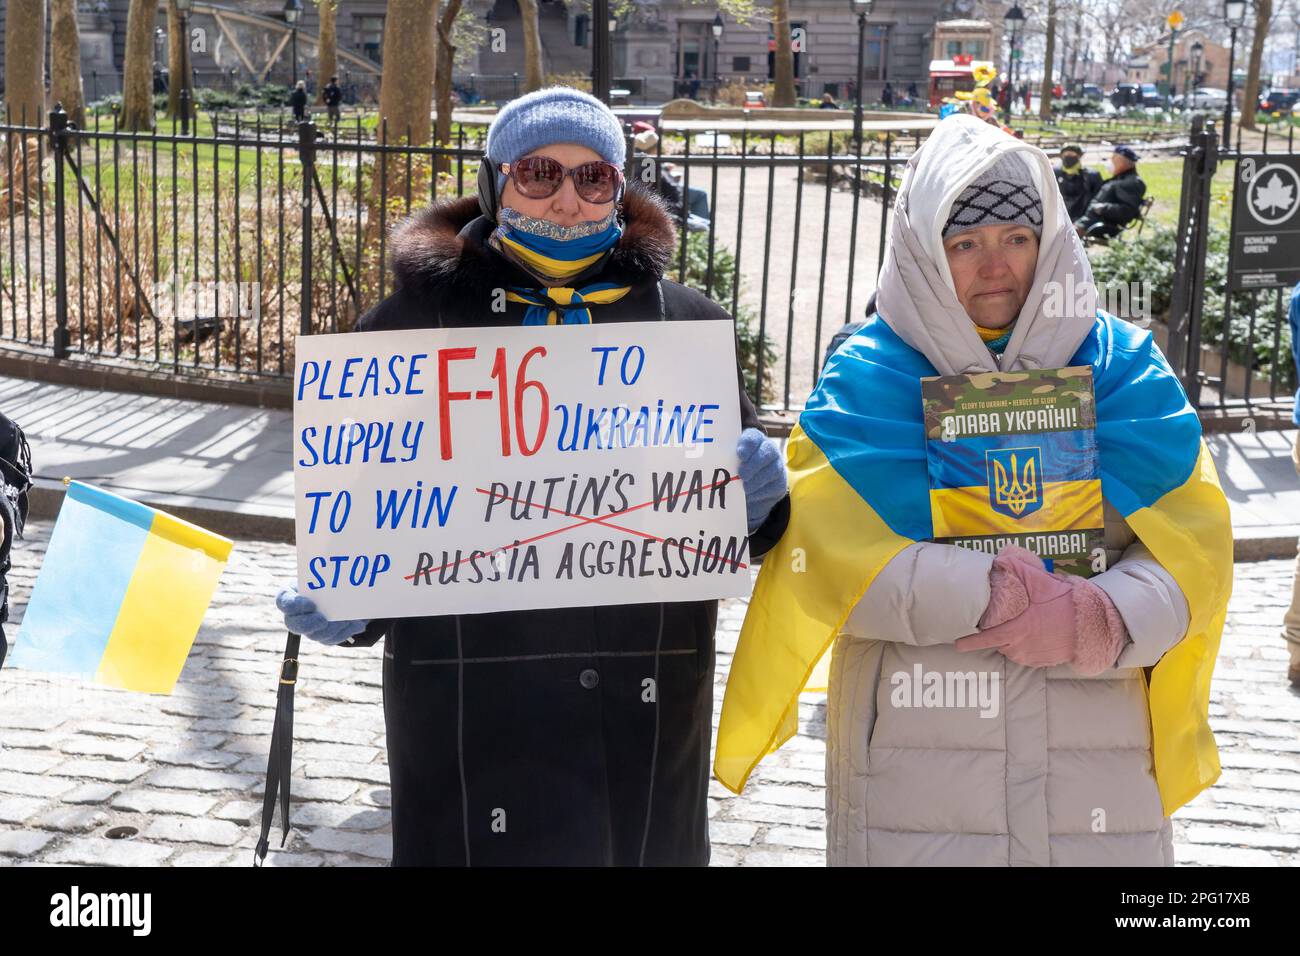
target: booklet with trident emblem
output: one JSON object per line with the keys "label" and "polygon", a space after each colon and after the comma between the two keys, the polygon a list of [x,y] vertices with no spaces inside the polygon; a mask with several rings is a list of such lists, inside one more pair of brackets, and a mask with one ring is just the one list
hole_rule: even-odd
{"label": "booklet with trident emblem", "polygon": [[1007,544],[1017,544],[1041,556],[1048,568],[1088,576],[1101,569],[1104,526],[1091,366],[1009,372],[993,372],[922,379],[933,540],[995,554]]}

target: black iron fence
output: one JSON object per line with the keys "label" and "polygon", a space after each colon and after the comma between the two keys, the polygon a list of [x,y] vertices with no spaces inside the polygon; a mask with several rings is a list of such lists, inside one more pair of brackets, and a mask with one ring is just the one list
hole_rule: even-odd
{"label": "black iron fence", "polygon": [[[484,130],[459,127],[451,145],[412,147],[381,123],[372,131],[357,117],[345,130],[224,115],[204,116],[189,135],[122,131],[98,116],[78,130],[57,110],[43,126],[19,120],[0,125],[0,342],[60,359],[139,368],[211,379],[286,380],[292,375],[296,336],[350,329],[358,317],[392,290],[386,263],[388,229],[403,216],[434,201],[473,194]],[[662,141],[649,156],[629,149],[629,177],[670,197],[681,227],[672,277],[699,288],[736,314],[752,390],[771,409],[799,408],[812,386],[826,342],[843,322],[860,318],[883,254],[888,212],[901,170],[920,134],[870,133],[857,150],[846,133],[692,133]]]}
{"label": "black iron fence", "polygon": [[[456,127],[452,143],[414,148],[388,127],[353,116],[338,129],[276,117],[206,114],[189,135],[120,131],[109,117],[92,117],[78,130],[57,110],[43,126],[19,118],[0,127],[0,342],[64,360],[140,368],[179,376],[288,383],[298,335],[346,330],[392,289],[386,261],[389,228],[403,216],[434,201],[474,194],[484,128]],[[668,198],[680,228],[670,277],[697,288],[735,314],[751,391],[769,410],[798,410],[815,382],[826,344],[844,323],[862,318],[883,257],[893,199],[903,165],[920,143],[921,131],[868,130],[860,144],[843,131],[752,131],[665,134],[648,155],[629,146],[628,178]],[[1184,156],[1184,184],[1170,322],[1170,356],[1201,405],[1284,399],[1288,382],[1284,291],[1272,290],[1222,295],[1202,264],[1218,255],[1227,231],[1211,214],[1223,188],[1212,167],[1251,153],[1220,151],[1199,125]],[[1293,142],[1272,137],[1263,150],[1293,152]]]}
{"label": "black iron fence", "polygon": [[[1239,128],[1235,147],[1224,149],[1214,122],[1198,115],[1193,121],[1188,147],[1184,151],[1178,227],[1174,237],[1173,285],[1169,312],[1167,353],[1172,366],[1181,376],[1192,403],[1200,408],[1288,407],[1293,400],[1295,383],[1287,314],[1292,287],[1279,285],[1247,289],[1233,288],[1231,246],[1240,227],[1238,191],[1246,187],[1240,165],[1263,166],[1279,156],[1296,156],[1294,124],[1278,132],[1266,125],[1257,140],[1245,141]],[[1293,244],[1288,254],[1293,267],[1300,262],[1300,245],[1283,235],[1280,242]],[[1289,196],[1299,206],[1300,195]]]}

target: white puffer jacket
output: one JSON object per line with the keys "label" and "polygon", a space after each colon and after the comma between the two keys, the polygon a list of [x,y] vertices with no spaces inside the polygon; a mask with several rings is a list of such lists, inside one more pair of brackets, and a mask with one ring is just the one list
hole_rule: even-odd
{"label": "white puffer jacket", "polygon": [[[833,646],[829,686],[827,791],[829,864],[833,865],[1173,865],[1171,824],[1163,813],[1154,775],[1144,671],[1181,639],[1188,626],[1188,605],[1178,586],[1107,503],[1105,535],[1109,569],[1092,579],[1112,597],[1130,637],[1114,667],[1093,678],[1080,678],[1067,666],[1028,669],[991,650],[958,653],[952,643],[975,631],[989,599],[991,557],[949,545],[914,543],[890,560],[855,608]],[[967,116],[945,119],[910,163],[901,188],[878,294],[879,313],[902,339],[925,355],[941,374],[1065,366],[1093,325],[1093,310],[1045,318],[1044,293],[1050,281],[1081,288],[1092,279],[1087,259],[1064,210],[1048,160],[1041,151]],[[1035,284],[1000,363],[983,344],[954,294],[940,231],[954,199],[971,180],[1007,152],[1024,157],[1046,202]]]}

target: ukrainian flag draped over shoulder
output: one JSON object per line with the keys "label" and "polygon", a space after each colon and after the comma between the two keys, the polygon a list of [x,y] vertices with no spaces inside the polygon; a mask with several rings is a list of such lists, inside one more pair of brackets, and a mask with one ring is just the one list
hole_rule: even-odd
{"label": "ukrainian flag draped over shoulder", "polygon": [[[814,669],[877,574],[904,547],[931,537],[925,440],[919,379],[938,372],[877,316],[836,351],[793,431],[787,452],[791,501],[790,523],[780,542],[764,559],[731,670],[720,723],[714,771],[724,785],[738,793],[758,762],[796,733],[798,694],[813,684]],[[1148,684],[1156,778],[1167,815],[1218,779],[1220,767],[1208,720],[1209,686],[1231,592],[1233,546],[1228,506],[1201,434],[1198,416],[1148,333],[1100,311],[1093,329],[1068,364],[1093,366],[1102,493],[1178,584],[1190,606],[1188,634],[1155,665]]]}

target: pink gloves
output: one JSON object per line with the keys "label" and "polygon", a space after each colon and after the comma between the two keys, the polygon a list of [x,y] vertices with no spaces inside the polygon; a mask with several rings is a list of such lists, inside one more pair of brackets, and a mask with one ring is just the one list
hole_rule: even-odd
{"label": "pink gloves", "polygon": [[1078,576],[1047,572],[1040,558],[1022,547],[1008,546],[997,555],[990,573],[991,599],[978,625],[981,632],[958,639],[954,646],[961,651],[994,648],[1023,667],[1045,667],[1070,662],[1074,671],[1083,676],[1095,676],[1114,664],[1127,638],[1125,626],[1109,596],[1101,588]]}

